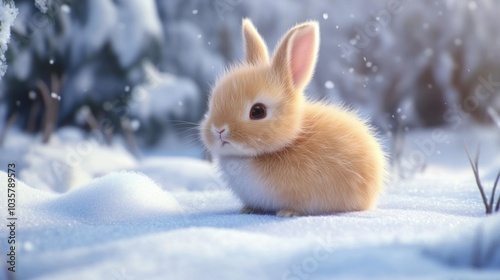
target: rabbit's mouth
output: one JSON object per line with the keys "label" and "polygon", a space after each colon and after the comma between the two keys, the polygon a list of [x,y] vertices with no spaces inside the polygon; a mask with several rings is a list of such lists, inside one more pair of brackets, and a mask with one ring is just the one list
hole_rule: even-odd
{"label": "rabbit's mouth", "polygon": [[251,149],[249,149],[241,145],[237,142],[222,137],[222,139],[219,138],[212,146],[212,151],[216,154],[220,156],[251,156],[255,155],[255,151]]}
{"label": "rabbit's mouth", "polygon": [[219,135],[219,139],[221,143],[221,147],[224,147],[224,145],[229,144],[231,144],[227,141],[225,141],[227,140],[223,138],[221,134]]}

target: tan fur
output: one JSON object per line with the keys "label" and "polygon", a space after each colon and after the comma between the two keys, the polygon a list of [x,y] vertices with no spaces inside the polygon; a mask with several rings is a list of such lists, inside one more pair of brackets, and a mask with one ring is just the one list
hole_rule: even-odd
{"label": "tan fur", "polygon": [[[286,34],[278,45],[270,62],[265,44],[249,20],[243,20],[243,29],[246,51],[245,63],[231,69],[217,83],[212,92],[208,112],[201,125],[201,137],[207,147],[219,163],[222,175],[229,185],[245,204],[244,212],[275,211],[280,217],[373,209],[383,186],[386,162],[385,156],[371,128],[353,112],[340,107],[306,100],[302,91],[313,75],[319,43],[319,32],[317,22],[307,22],[296,26]],[[249,111],[254,103],[262,103],[267,107],[268,116],[261,120],[250,120]],[[226,166],[231,159],[241,165],[237,173]],[[251,192],[246,188],[255,188],[255,193]]]}
{"label": "tan fur", "polygon": [[242,23],[242,30],[244,42],[245,50],[245,61],[249,64],[253,64],[266,63],[269,59],[268,51],[266,45],[249,19],[244,19]]}
{"label": "tan fur", "polygon": [[329,105],[317,103],[308,103],[305,108],[303,131],[293,144],[275,153],[262,155],[254,158],[253,166],[272,190],[287,201],[285,208],[301,213],[310,214],[362,210],[372,209],[376,203],[376,199],[381,190],[384,178],[384,155],[368,127],[354,113]]}

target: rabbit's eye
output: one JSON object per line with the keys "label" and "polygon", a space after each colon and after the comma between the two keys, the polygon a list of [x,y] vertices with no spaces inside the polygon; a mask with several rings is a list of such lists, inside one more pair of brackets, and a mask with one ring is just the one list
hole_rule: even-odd
{"label": "rabbit's eye", "polygon": [[257,120],[265,118],[267,114],[266,112],[266,108],[263,104],[259,103],[253,105],[250,111],[250,118],[253,120]]}

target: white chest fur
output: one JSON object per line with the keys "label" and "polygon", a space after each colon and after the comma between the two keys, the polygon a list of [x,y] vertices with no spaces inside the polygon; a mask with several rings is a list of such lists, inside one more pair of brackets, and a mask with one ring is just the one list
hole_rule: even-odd
{"label": "white chest fur", "polygon": [[247,157],[240,157],[229,156],[216,159],[216,163],[223,179],[227,185],[243,202],[247,206],[269,211],[273,211],[280,210],[283,206],[282,200],[273,192],[271,190],[262,179],[251,167],[251,159]]}

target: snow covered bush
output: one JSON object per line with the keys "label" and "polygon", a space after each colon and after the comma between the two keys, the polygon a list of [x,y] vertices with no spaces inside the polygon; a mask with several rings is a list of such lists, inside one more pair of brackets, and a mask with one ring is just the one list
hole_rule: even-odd
{"label": "snow covered bush", "polygon": [[156,144],[168,132],[179,133],[187,127],[192,128],[198,119],[203,107],[200,93],[196,84],[191,79],[178,77],[168,74],[158,72],[156,68],[149,63],[145,63],[146,81],[134,88],[131,99],[127,107],[127,115],[130,115],[134,122],[131,123],[139,133],[145,144],[150,145]]}
{"label": "snow covered bush", "polygon": [[7,45],[10,39],[10,30],[13,23],[17,15],[17,10],[12,0],[2,0],[0,3],[0,79],[4,75],[7,68],[5,53],[7,49]]}
{"label": "snow covered bush", "polygon": [[[162,41],[161,24],[156,13],[156,3],[152,0],[145,1],[131,0],[124,1],[100,0],[79,1],[59,0],[51,0],[34,4],[32,0],[21,0],[16,2],[20,13],[13,27],[12,46],[9,50],[11,65],[1,83],[2,89],[7,94],[6,99],[9,109],[8,117],[18,113],[21,126],[29,131],[44,130],[44,140],[47,141],[51,131],[57,126],[73,123],[79,108],[86,105],[98,121],[104,118],[111,120],[118,127],[125,110],[117,110],[127,105],[131,89],[143,80],[142,61],[146,59],[157,59],[160,54],[160,46]],[[103,108],[104,102],[111,102],[114,108]]]}

